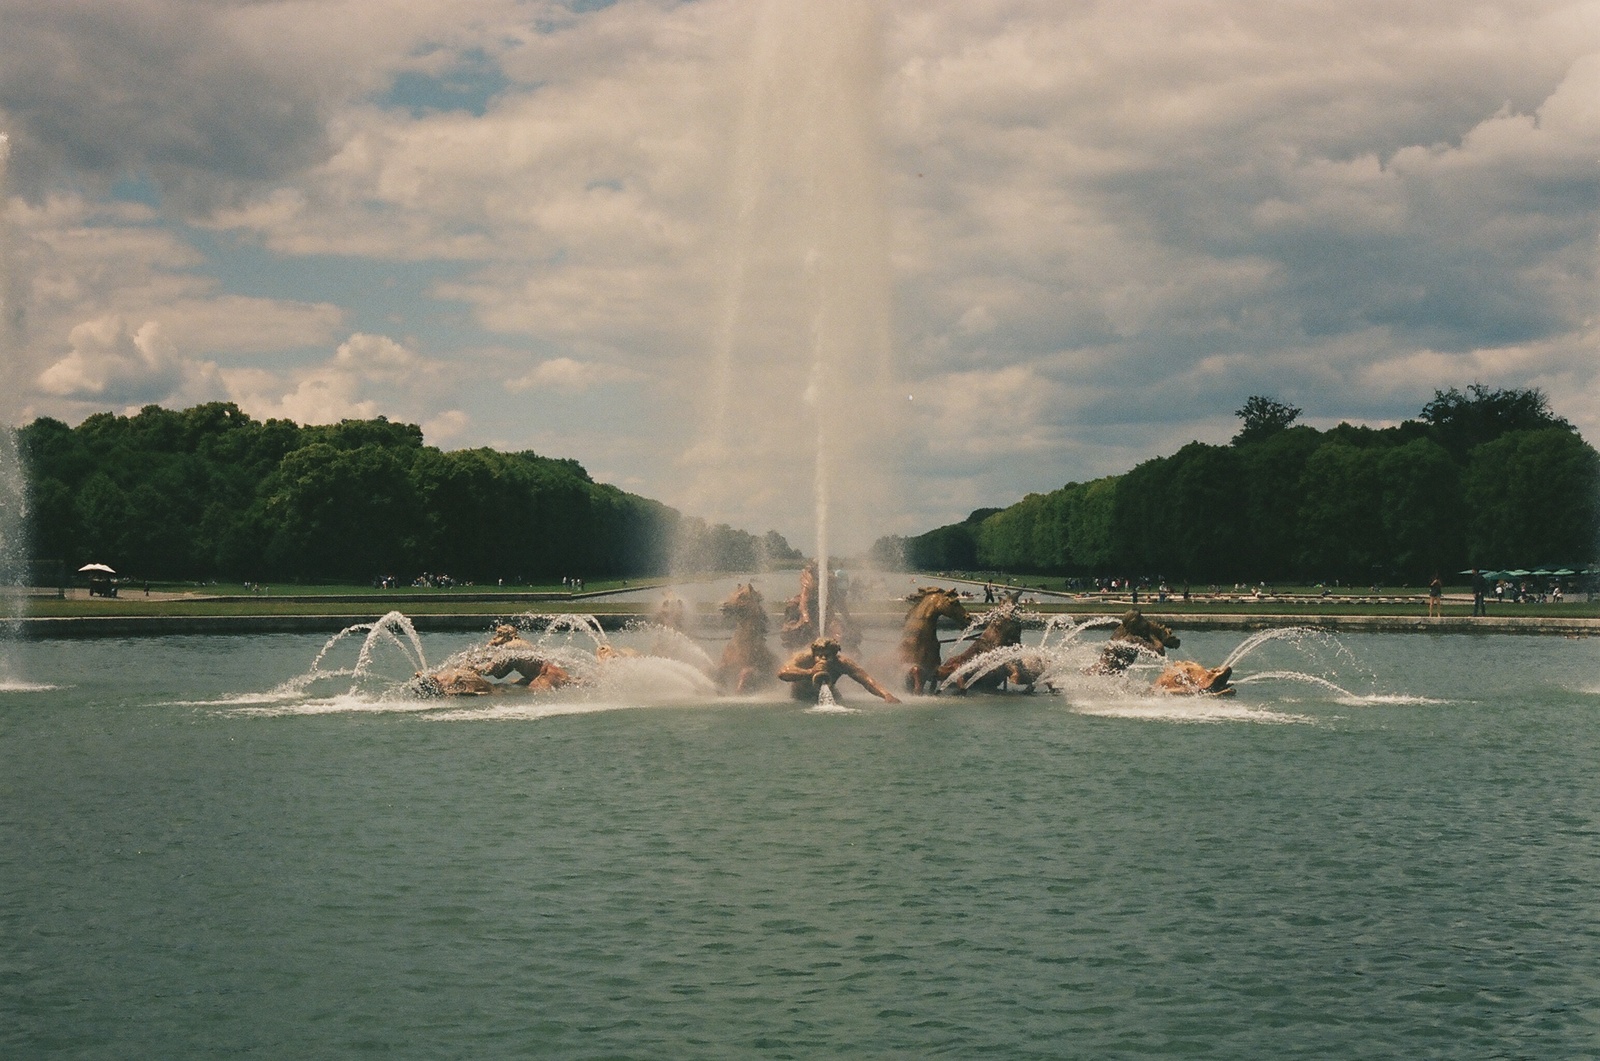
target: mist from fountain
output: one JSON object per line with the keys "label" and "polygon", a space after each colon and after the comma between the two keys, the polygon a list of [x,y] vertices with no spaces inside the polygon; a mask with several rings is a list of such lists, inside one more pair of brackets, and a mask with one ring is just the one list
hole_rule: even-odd
{"label": "mist from fountain", "polygon": [[[27,492],[24,469],[9,408],[0,408],[0,688],[28,688],[20,673],[16,649],[25,607],[30,555],[27,539]],[[7,221],[9,138],[0,132],[0,366],[11,368],[13,340],[11,323],[13,316],[8,300],[10,292],[9,226]]]}
{"label": "mist from fountain", "polygon": [[630,623],[629,632],[652,641],[648,651],[617,650],[594,615],[526,613],[511,620],[519,639],[533,644],[539,657],[560,667],[571,677],[571,685],[535,694],[506,680],[498,687],[503,696],[438,698],[418,682],[418,676],[462,667],[487,669],[502,661],[514,661],[526,654],[526,645],[471,644],[430,665],[419,634],[408,616],[393,610],[372,623],[352,624],[326,640],[304,672],[264,693],[235,695],[224,702],[229,708],[256,714],[319,714],[344,711],[433,712],[455,718],[541,716],[592,708],[710,700],[716,696],[709,657],[681,633],[650,623]]}
{"label": "mist from fountain", "polygon": [[[722,290],[698,437],[682,460],[695,474],[688,507],[709,518],[745,527],[810,527],[819,577],[819,618],[827,615],[828,574],[833,554],[861,550],[881,531],[881,513],[897,509],[886,496],[899,405],[891,400],[890,278],[878,97],[882,76],[881,33],[874,7],[860,0],[824,0],[800,6],[771,0],[749,10],[748,50],[735,83],[741,105],[730,149],[728,209],[718,264]],[[809,465],[809,491],[795,473]]]}
{"label": "mist from fountain", "polygon": [[29,552],[27,542],[26,483],[15,432],[10,426],[0,423],[0,688],[24,685],[16,655],[16,647],[21,631],[21,620],[25,610]]}

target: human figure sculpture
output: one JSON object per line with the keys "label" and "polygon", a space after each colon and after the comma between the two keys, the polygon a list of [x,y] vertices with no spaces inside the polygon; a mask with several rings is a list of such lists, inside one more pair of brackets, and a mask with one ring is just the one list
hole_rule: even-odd
{"label": "human figure sculpture", "polygon": [[549,691],[571,683],[573,679],[566,670],[543,655],[537,646],[522,638],[517,628],[507,623],[496,626],[482,655],[457,665],[428,672],[419,672],[413,677],[420,689],[428,695],[447,696],[485,695],[517,689],[533,692]]}
{"label": "human figure sculpture", "polygon": [[938,620],[942,617],[964,625],[971,621],[956,591],[934,587],[921,587],[908,597],[911,607],[906,617],[899,649],[900,659],[909,666],[904,685],[912,693],[935,692],[938,687],[941,652],[938,630]]}
{"label": "human figure sculpture", "polygon": [[733,634],[723,652],[714,676],[721,688],[742,694],[772,679],[777,662],[767,643],[768,619],[762,596],[751,583],[739,586],[721,606],[722,613],[734,622]]}
{"label": "human figure sculpture", "polygon": [[828,614],[825,632],[819,628],[817,613],[819,609],[819,589],[817,560],[807,560],[801,569],[799,592],[785,602],[784,623],[780,630],[780,639],[786,647],[793,648],[804,645],[819,637],[826,636],[840,641],[842,646],[854,651],[859,649],[862,635],[849,610],[848,589],[832,572],[828,576]]}
{"label": "human figure sculpture", "polygon": [[557,688],[570,683],[572,679],[567,671],[543,656],[538,647],[522,638],[518,629],[505,623],[496,627],[489,643],[490,657],[480,668],[485,676],[497,679],[505,679],[515,674],[512,684],[519,685],[533,691],[542,691]]}
{"label": "human figure sculpture", "polygon": [[837,699],[836,683],[843,677],[849,676],[873,694],[888,703],[900,703],[899,699],[882,686],[863,668],[849,657],[842,655],[839,642],[831,638],[819,638],[808,647],[795,654],[776,674],[780,680],[791,683],[791,695],[796,699],[815,703],[819,701],[822,688],[826,686]]}
{"label": "human figure sculpture", "polygon": [[495,691],[495,685],[486,679],[476,668],[469,666],[456,666],[428,672],[417,672],[413,679],[415,689],[424,696],[466,696],[489,695]]}

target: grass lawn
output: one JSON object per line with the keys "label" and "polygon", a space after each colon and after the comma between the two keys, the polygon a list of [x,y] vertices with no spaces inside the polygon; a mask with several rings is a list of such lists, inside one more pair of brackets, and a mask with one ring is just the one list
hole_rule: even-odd
{"label": "grass lawn", "polygon": [[[553,586],[376,591],[367,586],[315,585],[275,588],[268,594],[216,594],[213,587],[152,585],[152,595],[146,598],[142,588],[124,587],[124,595],[111,599],[72,596],[65,599],[39,595],[28,598],[25,615],[42,618],[140,616],[331,615],[374,615],[394,609],[410,615],[557,613],[625,614],[650,612],[648,605],[599,597],[535,601],[530,594],[564,592],[559,583]],[[1176,598],[1163,602],[1141,599],[1140,608],[1153,615],[1426,616],[1426,596],[1423,590],[1398,590],[1383,594],[1318,596],[1314,590],[1305,595],[1262,600],[1194,597],[1188,603]],[[1536,617],[1600,618],[1600,604],[1579,599],[1562,603],[1489,604],[1491,618]],[[1102,598],[1086,595],[1081,599],[1040,596],[1028,609],[1049,614],[1116,614],[1130,606],[1127,597]],[[588,583],[586,590],[649,588],[669,582],[665,579]],[[900,602],[864,602],[855,607],[862,614],[902,610]],[[1441,612],[1445,617],[1466,617],[1472,613],[1469,602],[1447,600]]]}
{"label": "grass lawn", "polygon": [[[1363,601],[1333,597],[1316,600],[1213,601],[1196,599],[1186,603],[1180,600],[1161,602],[1141,600],[1139,608],[1149,614],[1186,615],[1426,616],[1427,608],[1425,593],[1412,600]],[[1489,604],[1489,616],[1502,618],[1535,617],[1600,618],[1600,602],[1585,602],[1581,600],[1560,603],[1530,604]],[[1127,599],[1100,601],[1089,600],[1061,602],[1043,598],[1028,608],[1043,612],[1087,615],[1117,613],[1130,607]],[[1470,603],[1447,603],[1440,609],[1443,617],[1469,617],[1472,611]]]}

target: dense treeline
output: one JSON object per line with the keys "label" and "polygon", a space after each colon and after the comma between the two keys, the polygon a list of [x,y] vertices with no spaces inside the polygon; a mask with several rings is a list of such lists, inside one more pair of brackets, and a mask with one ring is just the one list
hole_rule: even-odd
{"label": "dense treeline", "polygon": [[75,428],[41,417],[17,432],[28,483],[32,554],[72,565],[95,560],[142,578],[364,581],[389,574],[409,581],[424,570],[474,582],[641,575],[665,572],[677,561],[696,569],[752,569],[768,556],[785,560],[795,554],[775,531],[761,539],[724,525],[712,527],[652,500],[594,482],[576,461],[482,449],[445,452],[424,444],[420,427],[380,419],[305,427],[286,420],[256,421],[230,403],[210,403],[179,412],[149,405],[133,417],[98,413]]}
{"label": "dense treeline", "polygon": [[1434,573],[1450,574],[1476,564],[1485,568],[1588,563],[1600,553],[1600,457],[1536,390],[1499,391],[1478,385],[1436,393],[1417,419],[1382,429],[1343,424],[1325,432],[1294,423],[1300,411],[1266,397],[1253,397],[1238,412],[1244,427],[1228,445],[1189,444],[1173,455],[1144,462],[1124,474],[1031,495],[1003,510],[980,510],[964,521],[898,542],[882,541],[874,550],[882,556],[901,550],[908,565],[918,569],[984,569],[1071,575],[1133,575],[1208,582],[1255,580],[1426,582]]}

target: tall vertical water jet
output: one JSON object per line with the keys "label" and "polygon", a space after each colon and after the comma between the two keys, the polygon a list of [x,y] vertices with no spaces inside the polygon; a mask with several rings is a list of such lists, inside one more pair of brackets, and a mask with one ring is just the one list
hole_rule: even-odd
{"label": "tall vertical water jet", "polygon": [[[15,651],[25,600],[29,555],[26,538],[27,521],[25,477],[10,410],[0,406],[0,685],[17,681]],[[0,363],[10,367],[14,358],[11,328],[9,230],[6,217],[9,138],[0,132]]]}
{"label": "tall vertical water jet", "polygon": [[0,685],[18,680],[15,645],[19,636],[25,601],[29,554],[26,538],[26,486],[14,428],[0,422]]}
{"label": "tall vertical water jet", "polygon": [[896,437],[890,333],[889,237],[884,205],[879,103],[882,69],[880,29],[873,6],[860,0],[826,0],[799,6],[773,0],[750,10],[740,39],[748,45],[730,80],[730,95],[739,101],[728,157],[728,207],[720,241],[721,302],[711,335],[711,364],[701,389],[700,433],[684,460],[696,473],[690,504],[695,512],[739,526],[810,530],[819,571],[819,616],[825,614],[830,553],[864,549],[882,528],[876,522],[892,504],[884,457]]}

